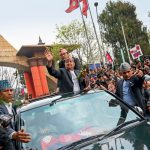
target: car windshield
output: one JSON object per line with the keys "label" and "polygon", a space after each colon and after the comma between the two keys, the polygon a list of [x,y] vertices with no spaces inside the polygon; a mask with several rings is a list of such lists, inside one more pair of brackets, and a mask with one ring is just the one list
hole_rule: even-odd
{"label": "car windshield", "polygon": [[[24,124],[23,124],[26,131],[32,135],[32,141],[26,144],[22,144],[24,148],[36,148],[40,150],[55,150],[63,146],[88,137],[100,134],[107,134],[111,130],[121,123],[139,118],[139,116],[120,103],[115,97],[104,91],[96,92],[76,96],[56,103],[52,105],[49,104],[47,105],[32,109],[21,113],[21,119],[23,120]],[[128,113],[127,114],[124,119],[120,118],[121,109]]]}

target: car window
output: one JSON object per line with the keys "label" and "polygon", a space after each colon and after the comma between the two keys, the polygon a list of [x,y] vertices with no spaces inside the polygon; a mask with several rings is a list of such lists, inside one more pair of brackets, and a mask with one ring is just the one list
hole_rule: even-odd
{"label": "car window", "polygon": [[[33,147],[33,144],[37,148],[42,149],[46,149],[45,145],[51,149],[56,149],[64,145],[75,141],[83,138],[83,139],[93,135],[102,134],[107,132],[111,130],[119,124],[123,122],[133,120],[139,117],[136,114],[123,105],[111,95],[105,92],[99,92],[95,93],[92,93],[84,95],[81,95],[62,101],[50,106],[50,105],[43,106],[21,113],[21,117],[24,121],[24,127],[27,132],[31,133],[32,137],[32,141],[24,145],[26,147]],[[124,116],[119,117],[121,113],[126,113],[122,115]]]}

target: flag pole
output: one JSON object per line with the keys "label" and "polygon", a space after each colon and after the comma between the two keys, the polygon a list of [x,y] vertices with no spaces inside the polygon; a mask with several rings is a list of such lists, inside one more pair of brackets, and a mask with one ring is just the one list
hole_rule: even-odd
{"label": "flag pole", "polygon": [[87,41],[90,51],[92,51],[91,45],[90,42],[87,31],[87,29],[84,18],[82,12],[80,4],[80,0],[78,0],[79,7],[82,18],[83,23],[85,31],[85,36],[86,34]]}
{"label": "flag pole", "polygon": [[97,11],[98,2],[95,2],[94,5],[96,9],[97,22],[99,27],[100,37],[102,47],[103,51],[103,55],[105,56],[104,59],[105,63],[106,61],[106,55],[105,51],[104,46],[102,35],[100,22],[98,18],[98,9]]}
{"label": "flag pole", "polygon": [[88,10],[89,8],[90,15],[92,22],[94,30],[94,31],[98,45],[100,53],[101,60],[104,64],[103,57],[102,53],[101,48],[98,37],[95,26],[92,15],[91,11],[88,0],[86,0],[88,5]]}

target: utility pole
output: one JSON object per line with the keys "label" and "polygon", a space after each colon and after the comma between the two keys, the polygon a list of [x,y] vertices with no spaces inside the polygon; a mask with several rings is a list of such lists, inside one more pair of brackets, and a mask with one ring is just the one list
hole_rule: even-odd
{"label": "utility pole", "polygon": [[131,57],[130,59],[129,49],[127,43],[125,34],[124,29],[124,27],[121,20],[120,20],[122,31],[124,39],[127,52],[130,64],[131,62]]}

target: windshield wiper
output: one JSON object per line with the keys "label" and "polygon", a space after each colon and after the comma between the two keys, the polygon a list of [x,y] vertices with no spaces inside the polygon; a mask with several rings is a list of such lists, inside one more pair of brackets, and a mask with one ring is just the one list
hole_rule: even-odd
{"label": "windshield wiper", "polygon": [[94,139],[98,139],[106,134],[98,134],[100,135],[96,135],[83,139],[80,140],[72,143],[64,146],[56,150],[68,150],[66,149],[71,150],[74,148],[78,145],[88,141],[90,141]]}

